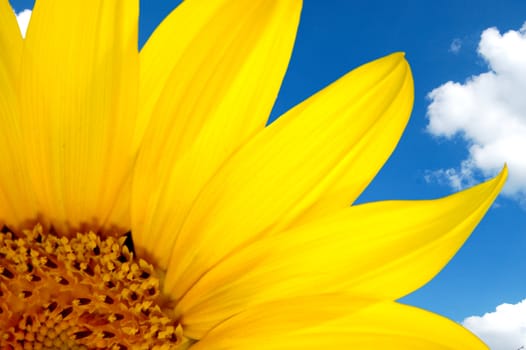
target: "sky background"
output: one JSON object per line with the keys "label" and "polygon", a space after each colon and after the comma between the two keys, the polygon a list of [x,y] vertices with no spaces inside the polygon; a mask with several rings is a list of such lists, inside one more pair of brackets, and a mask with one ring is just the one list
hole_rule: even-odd
{"label": "sky background", "polygon": [[[401,301],[436,312],[464,324],[485,339],[494,350],[515,350],[526,343],[526,302],[520,303],[526,296],[526,99],[526,30],[520,31],[526,21],[526,1],[478,1],[446,0],[435,2],[413,0],[360,2],[339,0],[305,0],[295,50],[272,116],[274,118],[355,67],[395,51],[404,51],[413,71],[415,83],[415,103],[411,119],[397,149],[377,177],[361,197],[360,202],[389,199],[417,199],[436,198],[481,181],[499,170],[505,161],[510,167],[510,177],[504,195],[500,196],[466,244],[445,269],[431,283]],[[147,0],[141,5],[140,42],[141,46],[158,23],[177,5],[178,1]],[[33,1],[11,0],[17,13],[32,6]]]}

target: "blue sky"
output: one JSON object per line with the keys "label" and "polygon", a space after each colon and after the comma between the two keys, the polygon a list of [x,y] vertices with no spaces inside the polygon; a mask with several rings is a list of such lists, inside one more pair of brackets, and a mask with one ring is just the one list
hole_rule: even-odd
{"label": "blue sky", "polygon": [[[469,146],[476,142],[476,137],[470,125],[459,126],[456,130],[461,133],[449,138],[443,137],[443,130],[429,130],[428,108],[432,100],[427,97],[430,92],[449,81],[465,84],[467,78],[489,71],[488,62],[477,51],[482,32],[491,27],[497,27],[501,34],[510,30],[518,31],[526,21],[526,1],[484,1],[448,0],[434,2],[413,0],[360,2],[339,0],[305,1],[296,44],[290,66],[272,116],[274,118],[358,65],[395,51],[404,51],[413,71],[415,83],[415,104],[411,120],[396,151],[377,177],[360,199],[361,202],[388,199],[424,199],[446,195],[455,191],[444,169],[454,169],[456,175],[460,174],[462,161],[470,158]],[[470,316],[493,312],[498,305],[505,303],[516,304],[526,298],[526,254],[526,206],[519,204],[521,196],[517,194],[523,184],[519,178],[516,189],[509,189],[507,197],[500,197],[463,248],[447,267],[429,284],[402,301],[439,313],[459,322]],[[161,19],[176,5],[178,1],[147,0],[141,5],[140,40],[141,45]],[[481,166],[483,159],[469,168],[475,171],[474,175],[464,178],[465,182],[480,181],[495,168]],[[17,12],[32,7],[32,1],[11,0]],[[510,173],[519,174],[506,157],[514,157],[505,153],[496,158],[500,165],[506,160],[510,165]],[[444,101],[442,112],[437,118],[445,117],[448,106]],[[526,108],[522,115],[522,125],[526,125]],[[526,68],[526,56],[522,56],[522,63]]]}

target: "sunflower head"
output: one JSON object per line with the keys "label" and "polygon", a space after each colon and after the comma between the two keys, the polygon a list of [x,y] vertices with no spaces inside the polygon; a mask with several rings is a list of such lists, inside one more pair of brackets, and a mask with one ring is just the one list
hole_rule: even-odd
{"label": "sunflower head", "polygon": [[143,48],[137,51],[138,0],[68,2],[64,0],[37,0],[25,40],[21,36],[8,0],[0,0],[0,197],[0,349],[188,349],[196,350],[360,348],[449,349],[486,349],[478,339],[450,320],[394,302],[428,282],[455,254],[494,200],[506,177],[506,169],[494,179],[457,194],[433,201],[393,201],[352,205],[394,150],[410,115],[413,102],[412,70],[402,53],[391,54],[353,70],[266,126],[291,54],[302,3],[298,0],[186,0],[161,23]]}

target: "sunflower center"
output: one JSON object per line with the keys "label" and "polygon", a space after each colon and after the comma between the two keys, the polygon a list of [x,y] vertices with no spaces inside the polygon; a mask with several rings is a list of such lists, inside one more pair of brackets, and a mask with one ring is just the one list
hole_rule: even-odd
{"label": "sunflower center", "polygon": [[60,237],[43,231],[39,225],[16,236],[12,232],[0,233],[0,349],[176,349],[182,343],[182,329],[159,292],[159,275],[152,265],[141,259],[136,259],[124,243],[126,237],[116,238],[112,237],[102,238],[93,232],[78,234],[72,238]]}

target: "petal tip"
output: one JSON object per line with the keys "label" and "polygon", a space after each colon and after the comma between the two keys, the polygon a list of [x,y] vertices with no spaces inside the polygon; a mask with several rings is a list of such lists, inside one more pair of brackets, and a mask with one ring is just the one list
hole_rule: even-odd
{"label": "petal tip", "polygon": [[508,173],[508,166],[506,162],[505,162],[502,169],[500,174],[498,175],[501,176],[507,177]]}
{"label": "petal tip", "polygon": [[401,76],[398,76],[399,78],[406,77],[411,74],[410,66],[405,56],[405,52],[393,52],[374,61],[378,63],[380,67],[384,67],[389,71],[393,71],[398,70],[401,72],[403,72]]}
{"label": "petal tip", "polygon": [[406,53],[403,51],[397,51],[399,52],[394,52],[384,57],[386,58],[390,58],[397,61],[406,61],[406,57],[405,59]]}
{"label": "petal tip", "polygon": [[495,189],[496,191],[500,191],[500,190],[505,183],[507,179],[508,175],[508,168],[507,163],[504,163],[504,164],[500,172],[495,176],[493,180],[495,183]]}

